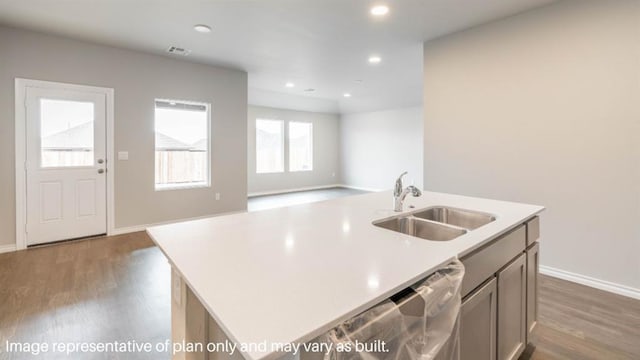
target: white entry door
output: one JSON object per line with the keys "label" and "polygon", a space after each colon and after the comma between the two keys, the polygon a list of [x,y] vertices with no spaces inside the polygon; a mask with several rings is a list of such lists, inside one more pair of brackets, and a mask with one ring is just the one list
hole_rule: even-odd
{"label": "white entry door", "polygon": [[106,233],[107,226],[106,193],[106,94],[97,92],[68,90],[61,86],[41,87],[27,87],[25,95],[26,119],[26,229],[28,245],[78,238]]}

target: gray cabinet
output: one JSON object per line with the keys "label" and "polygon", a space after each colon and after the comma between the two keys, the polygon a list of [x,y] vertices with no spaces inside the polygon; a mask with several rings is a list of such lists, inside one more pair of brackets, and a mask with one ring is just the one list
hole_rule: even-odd
{"label": "gray cabinet", "polygon": [[515,360],[521,355],[526,346],[526,289],[527,274],[526,257],[524,253],[514,260],[497,274],[498,284],[498,360]]}
{"label": "gray cabinet", "polygon": [[460,345],[461,360],[516,360],[524,351],[537,321],[538,305],[538,262],[540,229],[540,221],[537,216],[460,259],[466,268],[462,286],[463,301],[461,310]]}
{"label": "gray cabinet", "polygon": [[526,245],[526,230],[525,226],[520,226],[513,230],[493,241],[489,244],[475,251],[471,254],[460,259],[465,267],[465,275],[462,285],[462,296],[465,297],[478,286],[486,281],[512,260],[524,252]]}
{"label": "gray cabinet", "polygon": [[497,314],[497,289],[496,278],[492,279],[472,293],[468,295],[462,303],[460,319],[461,323],[460,338],[460,360],[496,360],[496,344],[497,328],[496,324]]}
{"label": "gray cabinet", "polygon": [[530,341],[532,333],[537,323],[538,315],[538,304],[539,260],[539,243],[536,242],[528,248],[526,253],[527,259],[527,321],[527,340]]}

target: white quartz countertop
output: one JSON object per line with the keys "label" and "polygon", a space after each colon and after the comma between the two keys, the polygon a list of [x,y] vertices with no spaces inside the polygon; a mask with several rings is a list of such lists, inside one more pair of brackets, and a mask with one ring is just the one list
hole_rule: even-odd
{"label": "white quartz countertop", "polygon": [[[188,285],[231,340],[239,344],[306,342],[427,276],[456,257],[461,257],[501,234],[519,225],[545,208],[537,206],[424,191],[420,198],[406,197],[405,210],[412,210],[435,206],[447,206],[484,212],[497,216],[495,221],[450,241],[428,241],[374,226],[373,221],[397,215],[392,209],[392,193],[388,191],[347,197],[315,203],[255,212],[241,213],[167,225],[151,227],[147,231]],[[246,351],[242,354],[249,360],[278,358],[277,352]]]}

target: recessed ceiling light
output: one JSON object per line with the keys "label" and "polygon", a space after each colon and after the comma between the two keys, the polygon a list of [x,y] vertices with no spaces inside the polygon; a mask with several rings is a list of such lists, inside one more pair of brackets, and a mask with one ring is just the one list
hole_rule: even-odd
{"label": "recessed ceiling light", "polygon": [[375,56],[369,56],[368,62],[372,64],[377,64],[381,62],[381,58],[378,56],[373,55]]}
{"label": "recessed ceiling light", "polygon": [[303,91],[308,92],[313,92],[316,90],[312,88],[308,88]]}
{"label": "recessed ceiling light", "polygon": [[348,98],[352,96],[350,93],[345,93],[342,95],[346,98]]}
{"label": "recessed ceiling light", "polygon": [[371,8],[370,13],[375,16],[381,16],[386,15],[389,11],[389,7],[385,5],[378,5]]}
{"label": "recessed ceiling light", "polygon": [[198,24],[194,26],[194,30],[201,33],[210,33],[211,31],[211,27],[203,24]]}
{"label": "recessed ceiling light", "polygon": [[291,82],[287,82],[285,85],[285,87],[290,88],[291,88],[295,87],[295,84]]}

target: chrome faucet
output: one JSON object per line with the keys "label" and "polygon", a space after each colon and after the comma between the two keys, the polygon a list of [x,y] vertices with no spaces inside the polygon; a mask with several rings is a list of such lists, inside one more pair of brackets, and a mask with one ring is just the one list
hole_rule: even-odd
{"label": "chrome faucet", "polygon": [[408,173],[405,171],[398,177],[395,183],[394,192],[394,211],[399,212],[403,212],[403,201],[410,192],[414,197],[418,197],[422,195],[421,191],[416,187],[412,185],[408,186],[407,188],[403,189],[402,177]]}

